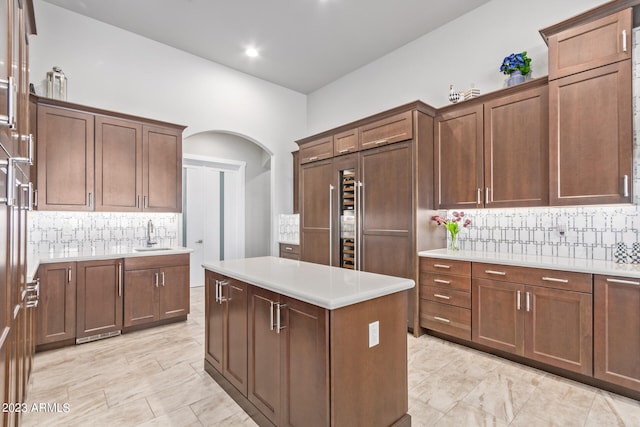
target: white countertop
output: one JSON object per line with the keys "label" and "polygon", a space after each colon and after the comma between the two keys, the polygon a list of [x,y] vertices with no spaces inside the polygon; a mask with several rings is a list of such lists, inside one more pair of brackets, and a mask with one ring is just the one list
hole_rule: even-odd
{"label": "white countertop", "polygon": [[563,257],[543,256],[519,254],[505,253],[496,253],[477,251],[469,251],[463,250],[457,251],[453,251],[446,249],[436,249],[432,250],[419,252],[419,256],[426,257],[468,261],[538,268],[617,276],[622,276],[636,278],[640,278],[640,264],[620,264],[610,261],[584,259]]}
{"label": "white countertop", "polygon": [[172,247],[167,249],[155,250],[139,250],[133,247],[127,246],[115,246],[105,249],[100,249],[92,248],[80,250],[76,249],[61,251],[53,251],[33,254],[29,254],[27,258],[27,268],[29,282],[34,277],[40,264],[50,263],[65,262],[88,261],[147,256],[175,255],[193,252],[193,249],[182,247]]}
{"label": "white countertop", "polygon": [[311,263],[275,257],[252,258],[218,261],[214,261],[203,264],[204,268],[247,283],[327,309],[335,309],[383,296],[413,288],[415,284],[413,280],[371,273],[357,271]]}

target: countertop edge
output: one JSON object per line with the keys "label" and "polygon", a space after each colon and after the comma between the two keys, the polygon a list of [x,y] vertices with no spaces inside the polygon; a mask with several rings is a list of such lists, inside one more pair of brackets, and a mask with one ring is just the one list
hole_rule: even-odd
{"label": "countertop edge", "polygon": [[610,261],[575,258],[544,256],[520,254],[513,254],[471,251],[453,251],[446,249],[434,249],[417,253],[420,257],[445,259],[505,265],[566,271],[582,273],[640,278],[640,264],[621,264]]}

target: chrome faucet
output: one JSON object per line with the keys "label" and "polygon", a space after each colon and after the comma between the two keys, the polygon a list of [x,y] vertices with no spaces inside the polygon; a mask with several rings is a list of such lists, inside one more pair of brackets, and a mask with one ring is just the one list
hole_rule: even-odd
{"label": "chrome faucet", "polygon": [[146,243],[146,247],[150,247],[154,245],[158,243],[156,241],[152,241],[152,234],[154,231],[154,226],[152,220],[150,219],[147,224]]}

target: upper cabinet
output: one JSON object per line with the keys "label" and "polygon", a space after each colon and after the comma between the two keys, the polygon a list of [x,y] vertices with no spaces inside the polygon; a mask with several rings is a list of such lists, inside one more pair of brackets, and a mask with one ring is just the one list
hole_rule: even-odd
{"label": "upper cabinet", "polygon": [[378,120],[372,123],[364,125],[360,127],[360,149],[364,150],[382,145],[413,139],[413,123],[411,110],[387,118]]}
{"label": "upper cabinet", "polygon": [[632,72],[631,49],[632,9],[614,10],[607,9],[622,2],[611,2],[541,32],[547,39],[549,46],[549,138],[550,160],[550,205],[566,205],[628,203],[632,202]]}
{"label": "upper cabinet", "polygon": [[465,209],[487,207],[542,206],[548,204],[548,131],[547,90],[546,79],[539,79],[479,99],[444,109],[436,116],[434,131],[435,157],[434,166],[436,209]]}
{"label": "upper cabinet", "polygon": [[129,212],[180,212],[182,201],[182,127],[88,108],[59,101],[34,98],[33,106],[37,109],[37,136],[35,172],[37,176],[37,208],[41,210],[106,211]]}
{"label": "upper cabinet", "polygon": [[[632,9],[629,8],[596,20],[569,28],[549,35],[547,40],[549,49],[549,80],[555,79],[631,58]],[[553,31],[552,28],[540,31],[544,34]]]}

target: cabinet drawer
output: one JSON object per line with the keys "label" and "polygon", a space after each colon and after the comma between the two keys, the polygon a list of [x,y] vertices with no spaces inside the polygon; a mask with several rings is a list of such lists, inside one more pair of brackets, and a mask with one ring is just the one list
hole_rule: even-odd
{"label": "cabinet drawer", "polygon": [[360,127],[360,148],[363,150],[386,144],[413,139],[412,112],[410,111],[386,118],[364,126]]}
{"label": "cabinet drawer", "polygon": [[452,260],[421,257],[420,260],[420,272],[435,272],[439,274],[451,274],[470,277],[471,273],[471,262],[465,261]]}
{"label": "cabinet drawer", "polygon": [[421,301],[420,320],[420,326],[424,328],[436,331],[467,340],[471,340],[471,310],[424,300]]}
{"label": "cabinet drawer", "polygon": [[310,142],[300,147],[300,163],[303,164],[333,157],[333,136],[328,137]]}
{"label": "cabinet drawer", "polygon": [[334,154],[336,156],[353,152],[359,151],[359,132],[358,128],[350,130],[334,135]]}
{"label": "cabinet drawer", "polygon": [[471,288],[471,278],[462,276],[424,272],[420,272],[419,282],[421,287],[426,286],[433,286],[466,292],[470,292]]}
{"label": "cabinet drawer", "polygon": [[566,271],[542,269],[479,263],[473,263],[472,274],[473,278],[482,278],[526,284],[564,290],[568,290],[587,293],[592,293],[592,275],[587,273],[566,272]]}
{"label": "cabinet drawer", "polygon": [[469,292],[458,291],[449,289],[430,286],[425,286],[421,285],[420,290],[420,298],[431,301],[454,306],[471,309],[471,293]]}
{"label": "cabinet drawer", "polygon": [[168,255],[154,256],[147,256],[124,258],[124,270],[136,270],[185,265],[189,265],[190,254],[185,254]]}
{"label": "cabinet drawer", "polygon": [[283,243],[279,243],[280,252],[280,256],[283,256],[283,254],[292,254],[299,255],[300,253],[300,247],[299,245]]}

